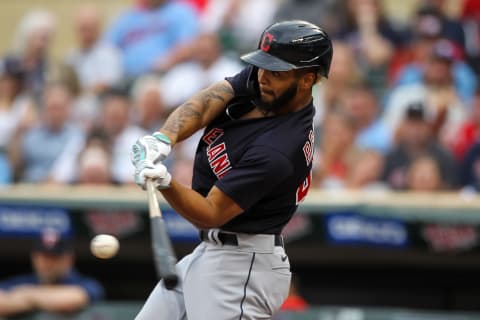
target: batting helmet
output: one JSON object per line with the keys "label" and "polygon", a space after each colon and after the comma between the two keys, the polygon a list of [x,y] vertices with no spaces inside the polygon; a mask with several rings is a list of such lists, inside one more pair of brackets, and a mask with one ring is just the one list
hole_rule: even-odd
{"label": "batting helmet", "polygon": [[259,68],[272,71],[284,71],[312,67],[319,67],[322,76],[328,77],[333,52],[331,40],[325,31],[313,24],[305,21],[297,20],[285,21],[276,23],[268,27],[263,33],[258,46],[258,50],[242,56],[242,60]]}

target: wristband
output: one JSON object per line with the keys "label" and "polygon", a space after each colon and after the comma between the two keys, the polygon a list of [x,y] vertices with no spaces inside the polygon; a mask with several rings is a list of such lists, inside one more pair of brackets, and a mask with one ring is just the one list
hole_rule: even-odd
{"label": "wristband", "polygon": [[164,134],[158,131],[156,132],[155,132],[151,135],[154,137],[158,140],[166,144],[171,145],[171,142],[169,138]]}

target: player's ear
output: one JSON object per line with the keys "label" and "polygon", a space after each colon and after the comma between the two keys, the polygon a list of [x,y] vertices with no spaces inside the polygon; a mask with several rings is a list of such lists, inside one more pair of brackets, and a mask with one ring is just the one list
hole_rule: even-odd
{"label": "player's ear", "polygon": [[307,72],[301,77],[300,84],[301,88],[306,90],[311,88],[315,83],[317,79],[317,77],[316,73],[312,72]]}

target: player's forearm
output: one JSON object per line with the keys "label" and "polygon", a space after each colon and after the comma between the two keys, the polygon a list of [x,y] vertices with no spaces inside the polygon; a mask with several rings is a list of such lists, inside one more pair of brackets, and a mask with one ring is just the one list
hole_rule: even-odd
{"label": "player's forearm", "polygon": [[172,144],[179,142],[189,137],[197,131],[204,127],[218,115],[224,109],[226,105],[232,98],[234,94],[232,87],[227,81],[221,81],[201,91],[196,94],[186,102],[178,107],[168,118],[163,126],[159,131],[165,134],[171,140]]}
{"label": "player's forearm", "polygon": [[195,191],[177,183],[173,179],[170,188],[162,190],[160,190],[163,196],[176,212],[183,216],[186,219],[197,227],[202,229],[210,227],[212,224],[212,220],[215,220],[212,213],[213,212],[211,204],[201,195]]}
{"label": "player's forearm", "polygon": [[172,180],[170,187],[171,188],[160,190],[162,194],[174,210],[197,227],[203,229],[219,227],[223,225],[235,216],[242,212],[242,209],[235,205],[229,204],[222,200],[217,200],[220,198],[216,195],[220,191],[214,187],[216,192],[210,192],[206,198],[197,192],[178,183]]}

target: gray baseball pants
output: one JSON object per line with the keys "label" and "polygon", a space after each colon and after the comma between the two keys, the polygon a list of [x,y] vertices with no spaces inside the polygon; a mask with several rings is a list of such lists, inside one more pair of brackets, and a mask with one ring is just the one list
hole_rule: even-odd
{"label": "gray baseball pants", "polygon": [[192,253],[186,256],[177,263],[177,270],[180,278],[179,285],[173,290],[166,290],[161,280],[153,290],[135,320],[248,320],[271,319],[288,295],[291,280],[290,265],[283,246],[275,245],[273,235],[262,235],[236,234],[238,245],[232,245],[222,244],[215,235],[218,229],[213,229],[208,233],[209,237],[198,245]]}

